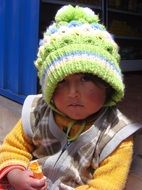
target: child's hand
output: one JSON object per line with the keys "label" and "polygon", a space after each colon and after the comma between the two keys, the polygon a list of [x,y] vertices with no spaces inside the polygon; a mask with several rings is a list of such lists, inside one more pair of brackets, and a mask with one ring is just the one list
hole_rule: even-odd
{"label": "child's hand", "polygon": [[43,190],[47,189],[47,185],[46,178],[43,177],[42,179],[36,179],[33,177],[33,173],[31,171],[27,170],[21,171],[23,170],[16,169],[14,169],[10,171],[7,175],[8,182],[9,182],[12,187],[14,187],[15,190]]}

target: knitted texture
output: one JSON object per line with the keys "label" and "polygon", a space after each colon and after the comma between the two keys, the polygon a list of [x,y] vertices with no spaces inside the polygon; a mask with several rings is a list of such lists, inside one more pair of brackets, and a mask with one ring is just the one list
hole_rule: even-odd
{"label": "knitted texture", "polygon": [[[77,190],[82,190],[86,189],[91,190],[95,189],[100,190],[107,190],[105,189],[118,190],[123,189],[126,179],[131,161],[133,150],[133,141],[130,137],[128,139],[121,143],[119,147],[107,158],[102,162],[101,161],[100,166],[96,171],[93,176],[93,179],[88,181],[87,185],[82,185],[74,189]],[[5,167],[9,167],[12,165],[20,165],[24,167],[26,167],[30,161],[31,157],[29,152],[32,152],[31,143],[26,138],[22,138],[25,136],[22,129],[22,125],[21,121],[20,121],[11,133],[11,134],[7,136],[7,139],[2,146],[0,150],[1,154],[0,155],[0,180],[3,175],[4,175],[3,171]],[[17,153],[17,148],[21,147],[22,148],[21,143],[22,141],[23,143],[25,148],[24,153],[22,149],[18,152]],[[62,120],[58,120],[59,128],[62,123],[63,125]],[[14,156],[14,159],[11,158]],[[18,135],[21,134],[23,135]]]}
{"label": "knitted texture", "polygon": [[42,87],[42,91],[46,102],[50,105],[51,103],[52,97],[58,82],[62,81],[65,77],[71,74],[78,73],[89,73],[97,76],[103,80],[111,86],[113,90],[113,94],[109,102],[107,103],[109,106],[114,105],[121,100],[124,95],[124,87],[122,75],[119,65],[120,60],[120,56],[118,52],[119,48],[108,31],[105,29],[104,25],[100,24],[98,16],[91,9],[78,6],[74,7],[70,5],[67,5],[58,10],[57,14],[55,15],[55,19],[54,23],[49,26],[44,34],[43,38],[40,42],[40,46],[35,64],[38,70],[38,74],[40,79],[40,83]]}
{"label": "knitted texture", "polygon": [[[4,145],[0,147],[0,170],[8,166],[17,165],[18,165],[22,166],[26,168],[30,160],[32,159],[32,155],[29,153],[32,152],[33,148],[31,144],[31,142],[27,136],[25,135],[22,127],[21,120],[19,120],[19,121],[9,134],[6,137],[4,141]],[[0,177],[1,179],[1,175],[0,173]]]}

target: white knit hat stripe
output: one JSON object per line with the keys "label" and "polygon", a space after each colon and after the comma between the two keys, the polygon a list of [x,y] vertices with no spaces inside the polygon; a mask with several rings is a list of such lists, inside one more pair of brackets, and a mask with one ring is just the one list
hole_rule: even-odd
{"label": "white knit hat stripe", "polygon": [[114,66],[114,62],[113,64],[112,62],[107,60],[104,58],[97,55],[90,54],[86,53],[77,52],[73,52],[73,54],[69,53],[71,54],[65,55],[57,59],[52,63],[48,65],[46,69],[43,73],[42,81],[44,84],[45,78],[46,76],[50,75],[50,73],[54,72],[54,70],[58,68],[63,66],[63,65],[67,64],[68,60],[71,60],[79,62],[83,61],[84,62],[90,60],[92,61],[92,65],[96,60],[96,62],[100,62],[100,64],[101,64],[107,68],[111,70],[113,71],[111,72],[115,72],[116,76],[121,80],[121,73],[119,69]]}

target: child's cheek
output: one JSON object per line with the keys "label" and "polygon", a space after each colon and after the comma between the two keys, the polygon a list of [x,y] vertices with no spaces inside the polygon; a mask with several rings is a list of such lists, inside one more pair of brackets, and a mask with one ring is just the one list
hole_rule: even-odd
{"label": "child's cheek", "polygon": [[84,97],[91,101],[93,100],[100,101],[104,102],[105,100],[106,95],[105,90],[100,89],[96,89],[92,88],[87,91],[85,91],[84,95],[86,96]]}

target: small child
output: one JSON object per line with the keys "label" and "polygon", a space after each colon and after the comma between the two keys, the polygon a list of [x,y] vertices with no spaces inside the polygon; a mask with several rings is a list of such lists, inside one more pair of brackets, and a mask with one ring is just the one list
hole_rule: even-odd
{"label": "small child", "polygon": [[[120,190],[124,189],[128,175],[132,159],[133,151],[133,134],[140,128],[134,125],[116,108],[116,104],[124,97],[124,85],[121,71],[119,66],[120,58],[118,51],[118,47],[109,33],[99,21],[98,17],[91,9],[75,6],[68,5],[61,8],[57,13],[55,17],[55,22],[48,27],[40,44],[37,60],[35,61],[42,89],[42,95],[31,95],[27,97],[24,103],[22,113],[22,118],[13,129],[6,137],[0,151],[0,179],[7,179],[10,185],[16,190],[41,190],[45,189],[54,190]],[[33,174],[28,168],[29,162],[36,159],[42,167],[45,178],[40,179],[35,179]]]}

